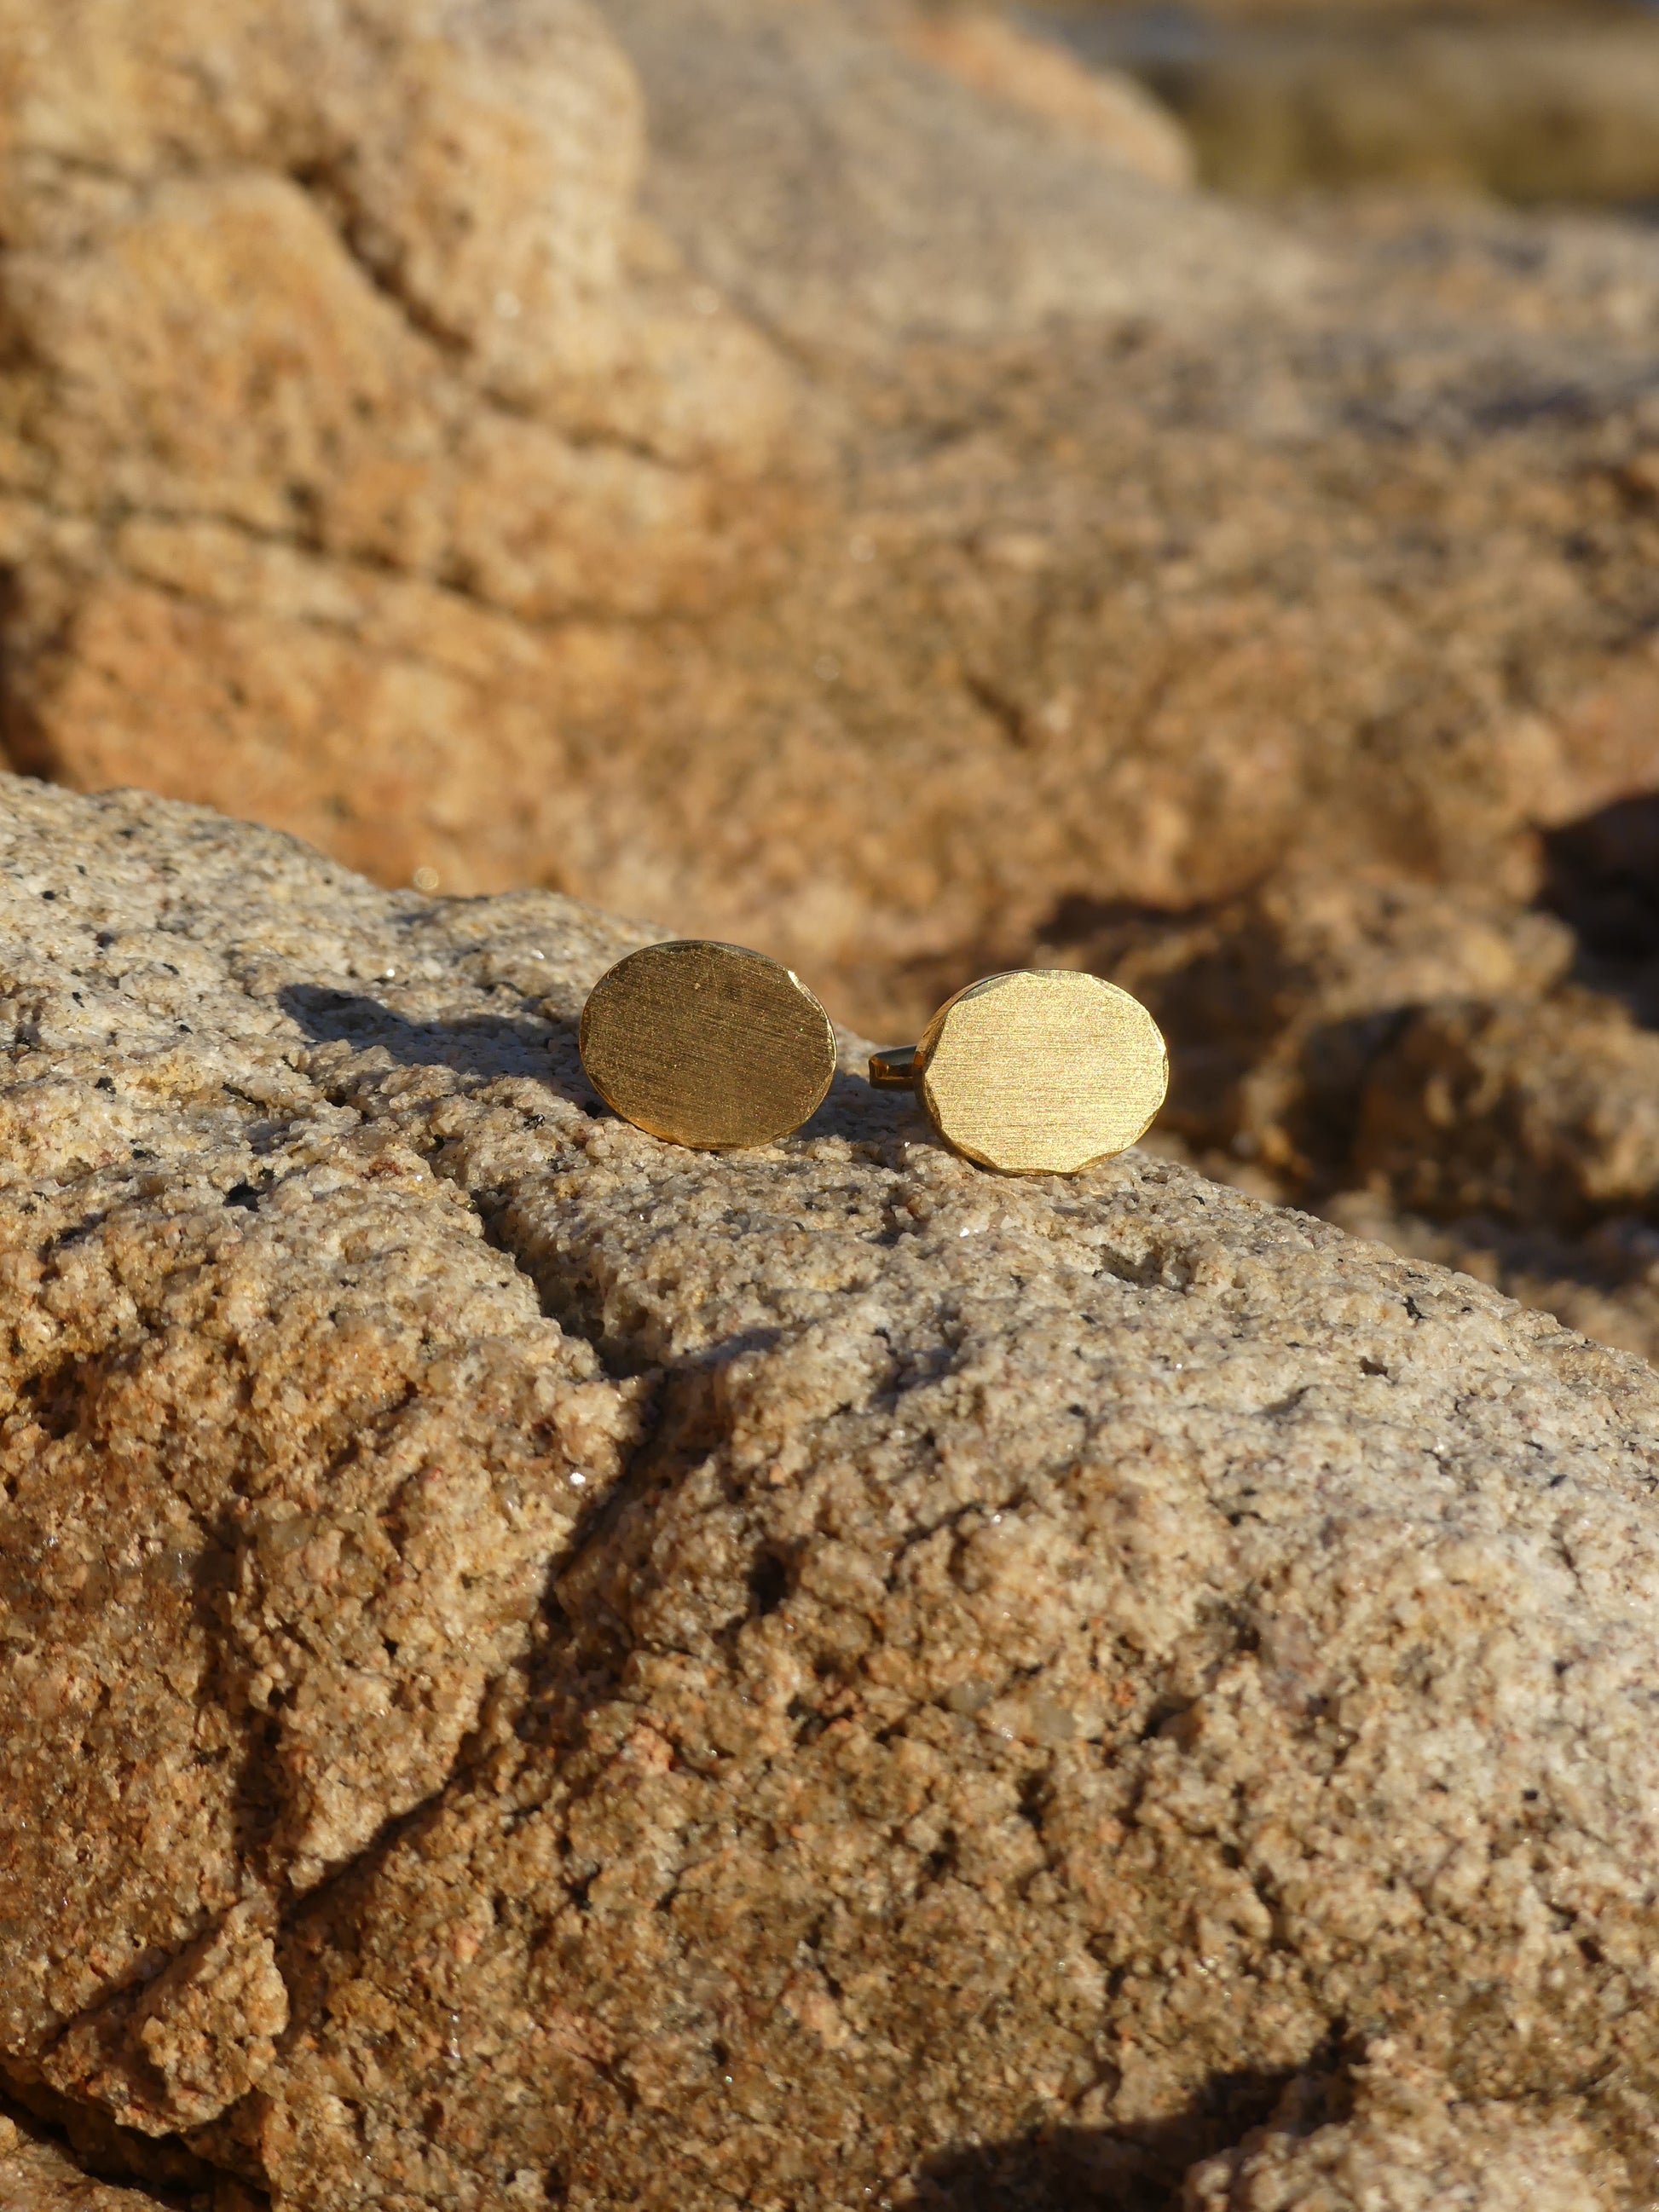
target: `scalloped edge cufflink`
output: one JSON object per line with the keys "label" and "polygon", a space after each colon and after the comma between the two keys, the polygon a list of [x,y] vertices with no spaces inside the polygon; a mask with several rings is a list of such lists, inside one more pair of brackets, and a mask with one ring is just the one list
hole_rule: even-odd
{"label": "scalloped edge cufflink", "polygon": [[910,1089],[942,1141],[975,1164],[1006,1174],[1073,1174],[1129,1147],[1147,1132],[1168,1095],[1169,1060],[1166,1042],[1150,1012],[1127,991],[1079,970],[1050,969],[1002,973],[970,984],[938,1009],[917,1045],[872,1054],[868,1080],[878,1089]]}

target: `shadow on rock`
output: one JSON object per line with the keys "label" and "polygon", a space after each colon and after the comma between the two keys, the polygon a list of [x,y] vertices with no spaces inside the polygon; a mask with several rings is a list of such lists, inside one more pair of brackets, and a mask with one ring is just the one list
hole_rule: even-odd
{"label": "shadow on rock", "polygon": [[806,1138],[836,1136],[854,1142],[883,1139],[901,1133],[912,1142],[938,1147],[940,1143],[909,1092],[875,1091],[864,1075],[837,1069],[823,1101],[797,1133]]}
{"label": "shadow on rock", "polygon": [[927,2160],[918,2178],[917,2203],[933,2212],[1169,2212],[1179,2201],[1182,2177],[1192,2164],[1233,2144],[1270,2117],[1292,2077],[1249,2070],[1217,2076],[1200,2101],[1183,2112],[1125,2131],[1083,2127],[1055,2127],[1020,2138],[945,2151]]}
{"label": "shadow on rock", "polygon": [[[331,987],[300,985],[283,989],[279,1001],[308,1040],[316,1045],[344,1044],[364,1054],[382,1049],[396,1064],[412,1068],[446,1067],[475,1085],[507,1078],[532,1079],[590,1117],[610,1118],[613,1110],[599,1098],[580,1066],[575,1023],[532,1016],[477,1016],[445,1022],[413,1022],[374,998]],[[865,1141],[887,1137],[908,1121],[903,1133],[921,1142],[938,1143],[908,1095],[875,1092],[862,1076],[838,1068],[826,1097],[799,1133]]]}
{"label": "shadow on rock", "polygon": [[1546,836],[1545,902],[1571,925],[1588,953],[1614,961],[1644,962],[1659,958],[1659,791],[1626,798],[1565,825]]}
{"label": "shadow on rock", "polygon": [[289,986],[280,994],[280,1002],[312,1043],[343,1043],[363,1054],[383,1049],[394,1062],[410,1068],[442,1066],[478,1083],[511,1077],[532,1079],[547,1085],[558,1097],[592,1114],[605,1110],[580,1071],[574,1024],[532,1016],[474,1016],[446,1022],[414,1022],[371,997],[324,986]]}

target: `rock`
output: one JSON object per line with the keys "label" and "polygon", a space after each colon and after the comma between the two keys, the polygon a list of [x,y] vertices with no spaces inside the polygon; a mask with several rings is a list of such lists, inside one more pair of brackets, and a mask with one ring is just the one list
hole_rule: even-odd
{"label": "rock", "polygon": [[[703,611],[755,516],[731,513],[768,462],[795,403],[787,371],[752,330],[701,312],[702,295],[660,243],[648,251],[634,236],[642,121],[629,68],[583,0],[524,0],[512,9],[312,0],[276,16],[256,4],[152,10],[137,0],[79,0],[73,8],[11,10],[0,33],[9,127],[0,155],[5,314],[28,340],[5,370],[0,540],[17,586],[8,605],[7,742],[15,758],[92,786],[132,778],[218,796],[320,830],[401,878],[458,842],[484,852],[504,775],[545,811],[542,702],[596,651],[594,624]],[[482,741],[488,802],[472,787]]]}
{"label": "rock", "polygon": [[1239,2148],[1200,2166],[1189,2176],[1182,2202],[1186,2212],[1356,2212],[1378,2205],[1415,2212],[1455,2204],[1480,2212],[1574,2212],[1582,2206],[1618,2199],[1622,2179],[1580,2122],[1566,2116],[1540,2121],[1512,2106],[1457,2104],[1440,2087],[1379,2046],[1378,2057],[1357,2071],[1352,2114],[1338,2120],[1320,2112],[1318,2097],[1296,2084],[1273,2122]]}
{"label": "rock", "polygon": [[10,762],[83,788],[138,782],[290,828],[385,880],[472,892],[537,883],[764,948],[801,969],[841,1014],[902,1036],[976,971],[1026,960],[1079,902],[1194,908],[1236,899],[1290,859],[1531,899],[1542,882],[1538,834],[1650,787],[1656,706],[1652,367],[1659,285],[1638,225],[1370,211],[1273,222],[1133,176],[1099,136],[1033,113],[1030,52],[988,92],[983,28],[936,30],[927,62],[915,16],[843,0],[620,0],[600,18],[574,0],[151,9],[135,0],[28,1],[0,24],[0,296],[15,342],[0,367],[0,720]]}
{"label": "rock", "polygon": [[1171,1039],[1175,1082],[1162,1145],[1259,1194],[1306,1203],[1351,1230],[1477,1275],[1607,1341],[1659,1358],[1659,1157],[1651,1125],[1659,983],[1638,868],[1648,809],[1633,803],[1567,830],[1553,843],[1551,880],[1560,917],[1476,893],[1362,876],[1342,881],[1293,869],[1245,898],[1184,915],[1138,910],[1076,915],[1073,931],[1038,948],[1038,957],[1097,969],[1144,998]]}
{"label": "rock", "polygon": [[[189,816],[152,859],[140,807],[101,808],[84,850],[46,835],[54,801],[7,784],[7,867],[21,909],[9,925],[3,989],[13,1058],[0,1133],[8,1193],[7,1281],[27,1363],[12,1376],[12,1457],[20,1469],[5,1549],[19,1662],[4,1737],[8,1796],[40,1808],[40,1821],[9,1842],[9,1893],[30,1913],[75,1895],[85,1941],[71,1951],[8,1948],[1,1984],[6,2046],[33,2051],[242,1913],[250,1834],[280,1879],[306,1886],[434,1790],[477,1720],[486,1686],[528,1634],[549,1544],[585,1503],[577,1490],[526,1483],[564,1431],[598,1480],[616,1458],[628,1395],[600,1382],[591,1353],[542,1321],[521,1277],[482,1241],[476,1216],[452,1203],[416,1231],[428,1170],[398,1146],[353,1150],[357,1116],[340,1116],[284,1058],[287,1023],[259,979],[337,986],[369,940],[344,953],[289,902],[307,897],[316,864],[299,849]],[[233,911],[225,870],[262,872],[266,902],[245,907],[234,950],[199,944],[188,917],[203,898]],[[45,922],[62,908],[93,987],[71,988]],[[408,1303],[388,1310],[376,1269],[410,1270]],[[395,966],[408,933],[386,919],[372,957]],[[171,1224],[155,1238],[143,1216],[158,1200]],[[350,927],[349,887],[333,909]]]}
{"label": "rock", "polygon": [[1368,1074],[1359,1119],[1354,1162],[1363,1177],[1392,1189],[1404,1206],[1437,1217],[1489,1213],[1575,1231],[1609,1215],[1659,1209],[1659,1036],[1638,1027],[1616,1003],[1585,993],[1548,1002],[1451,1003],[1427,1009],[1411,1021]]}
{"label": "rock", "polygon": [[1547,892],[1549,903],[1571,924],[1582,946],[1595,962],[1609,964],[1615,972],[1659,962],[1659,793],[1649,793],[1602,808],[1583,821],[1565,824],[1548,842]]}
{"label": "rock", "polygon": [[[757,910],[809,913],[777,824],[829,809],[816,934],[859,939],[870,859],[852,817],[875,769],[825,688],[849,622],[897,725],[916,719],[915,608],[861,563],[862,523],[847,511],[846,394],[803,377],[639,210],[645,150],[639,88],[612,31],[578,0],[519,0],[511,9],[351,3],[156,11],[135,0],[78,0],[75,8],[17,9],[0,28],[8,130],[0,150],[0,297],[19,340],[0,373],[3,738],[12,763],[89,788],[133,781],[264,816],[395,882],[429,868],[451,889],[549,880],[636,905],[731,907],[726,935],[779,937]],[[1002,337],[1053,315],[1177,307],[1187,319],[1299,282],[1310,257],[1255,224],[1154,187],[902,53],[889,33],[822,11],[823,67],[790,9],[768,28],[731,5],[693,39],[696,67],[731,66],[713,149],[660,148],[652,191],[677,220],[705,210],[755,72],[845,152],[741,200],[770,207],[786,186],[812,221],[798,271],[838,340],[856,326],[826,219],[949,191],[957,228],[860,262],[887,322]],[[953,678],[936,720],[943,742],[1000,734]],[[925,842],[931,750],[895,799],[895,836]],[[934,526],[900,561],[924,592]],[[955,891],[940,905],[958,933],[980,903]],[[749,289],[791,281],[756,264]]]}
{"label": "rock", "polygon": [[1194,181],[1191,146],[1170,114],[1129,76],[1082,66],[1056,41],[1042,39],[987,8],[960,9],[921,8],[901,19],[896,33],[913,52],[973,89],[1021,110],[1157,184],[1181,187]]}
{"label": "rock", "polygon": [[[138,782],[291,828],[385,879],[472,892],[535,883],[766,949],[798,968],[837,1013],[897,1040],[975,974],[1051,957],[1147,988],[1179,1038],[1173,1133],[1195,1162],[1476,1272],[1618,1344],[1659,1353],[1643,1108],[1594,1141],[1611,1158],[1538,1199],[1507,1136],[1444,1130],[1401,1060],[1359,1127],[1374,1062],[1425,1008],[1461,1003],[1476,1026],[1548,1002],[1566,969],[1607,1006],[1544,1013],[1537,1036],[1589,1022],[1596,1060],[1638,1086],[1659,1006],[1652,842],[1659,556],[1658,279],[1637,223],[1369,207],[1268,221],[1137,177],[1076,74],[995,26],[857,0],[549,0],[179,9],[81,0],[0,23],[0,297],[15,341],[0,368],[0,727],[12,763],[84,787]],[[1571,1054],[1531,1073],[1504,1048],[1546,1161],[1581,1146]]]}
{"label": "rock", "polygon": [[150,2212],[156,2200],[147,2192],[109,2185],[88,2175],[48,2138],[37,2139],[9,2118],[0,2114],[0,2207],[6,2212]]}
{"label": "rock", "polygon": [[290,2209],[546,2203],[650,2208],[1085,2202],[1231,2201],[1266,2171],[1408,2185],[1457,2172],[1462,2115],[1519,2170],[1583,2177],[1580,2204],[1626,2212],[1655,2187],[1654,1752],[1659,1377],[1486,1290],[1133,1152],[1073,1180],[995,1178],[940,1151],[915,1110],[847,1071],[805,1131],[752,1153],[686,1154],[603,1115],[580,1075],[574,1017],[596,974],[647,934],[548,893],[460,902],[377,890],[283,838],[131,793],[91,801],[18,781],[0,787],[0,1008],[4,1025],[3,1747],[7,1796],[4,2072],[12,2091],[149,2157],[169,2147]]}
{"label": "rock", "polygon": [[1334,878],[1314,868],[1283,873],[1244,898],[1184,915],[1142,911],[1079,918],[1084,929],[1045,948],[1048,954],[1109,974],[1147,1004],[1171,1040],[1174,1085],[1166,1125],[1200,1151],[1225,1148],[1304,1183],[1352,1155],[1367,1081],[1376,1061],[1415,1009],[1443,1000],[1540,999],[1567,975],[1575,955],[1573,932],[1557,919],[1476,891],[1443,890],[1383,874]]}
{"label": "rock", "polygon": [[[1183,0],[1181,20],[1186,27],[1212,23],[1261,27],[1294,26],[1313,21],[1334,21],[1351,32],[1361,32],[1382,23],[1445,20],[1438,0]],[[1631,21],[1644,0],[1468,0],[1457,12],[1459,21],[1488,23]],[[1132,16],[1139,10],[1139,0],[1060,0],[1056,13],[1077,24],[1106,26],[1115,17]],[[971,0],[938,0],[942,5],[971,4]]]}
{"label": "rock", "polygon": [[[1291,240],[1218,205],[1148,187],[1137,171],[1176,167],[1144,150],[1153,132],[1167,149],[1171,132],[1140,114],[1126,128],[1100,90],[1082,126],[1083,88],[1060,54],[1032,84],[1047,56],[1032,40],[1012,45],[996,28],[897,19],[896,41],[839,0],[617,0],[606,13],[639,72],[647,102],[650,151],[644,204],[700,272],[759,322],[816,352],[884,355],[901,339],[1004,339],[1050,324],[1128,313],[1210,318],[1221,305],[1293,295],[1309,270]],[[1054,115],[1061,70],[1067,121]]]}
{"label": "rock", "polygon": [[258,2082],[275,2060],[275,2038],[289,2025],[287,1991],[275,1963],[267,1900],[235,1905],[216,1927],[183,1950],[149,1986],[123,1991],[104,2007],[76,2021],[44,2057],[40,2078],[58,2092],[104,2105],[121,2125],[161,2136],[216,2118]]}

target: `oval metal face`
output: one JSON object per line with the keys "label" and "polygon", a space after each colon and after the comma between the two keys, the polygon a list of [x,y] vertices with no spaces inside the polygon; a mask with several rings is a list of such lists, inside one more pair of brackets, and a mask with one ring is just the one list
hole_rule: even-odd
{"label": "oval metal face", "polygon": [[1042,970],[991,976],[966,988],[936,1013],[918,1048],[920,1100],[939,1133],[952,1147],[976,1163],[1008,1173],[1072,1173],[1127,1148],[1147,1131],[1168,1093],[1169,1067],[1166,1044],[1150,1013],[1129,994],[1098,977],[1068,970]]}
{"label": "oval metal face", "polygon": [[681,940],[647,947],[624,958],[599,980],[581,1012],[579,1041],[583,1068],[612,1110],[651,1134],[690,1147],[713,1149],[761,1145],[794,1129],[814,1112],[828,1091],[836,1061],[834,1033],[823,1006],[791,971],[761,953],[715,941]]}

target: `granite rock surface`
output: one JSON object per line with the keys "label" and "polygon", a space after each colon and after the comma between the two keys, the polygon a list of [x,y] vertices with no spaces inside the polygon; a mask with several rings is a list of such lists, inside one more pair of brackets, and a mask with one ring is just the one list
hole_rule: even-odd
{"label": "granite rock surface", "polygon": [[1164,106],[1127,76],[1082,65],[1057,40],[1035,33],[1024,23],[988,9],[921,7],[904,9],[887,23],[890,31],[918,56],[977,92],[1042,121],[1064,138],[1079,140],[1123,168],[1165,185],[1185,185],[1194,182],[1194,154],[1185,134]]}
{"label": "granite rock surface", "polygon": [[844,1014],[896,1042],[975,973],[1042,958],[1153,973],[1188,1084],[1172,1129],[1201,1164],[1462,1264],[1621,1346],[1659,1350],[1659,1204],[1641,1103],[1659,991],[1642,888],[1659,870],[1650,826],[1620,861],[1601,830],[1656,786],[1659,278],[1642,223],[1405,207],[1252,216],[1182,189],[1180,136],[1143,100],[991,17],[866,0],[552,0],[148,8],[136,0],[19,0],[0,23],[0,742],[13,763],[83,788],[135,782],[284,825],[382,879],[473,892],[534,882],[781,952]]}
{"label": "granite rock surface", "polygon": [[[1659,1210],[1642,1100],[1658,1008],[1653,950],[1608,956],[1658,872],[1659,275],[1641,223],[1443,207],[1247,214],[1182,188],[1181,140],[1117,82],[974,11],[917,11],[890,0],[19,0],[0,20],[0,742],[10,760],[86,788],[136,782],[293,829],[385,881],[481,892],[525,883],[760,945],[887,1042],[976,974],[1036,957],[1115,972],[1120,953],[1154,983],[1187,1071],[1173,1133],[1210,1169],[1456,1261],[1613,1341],[1659,1351]],[[1249,980],[1237,1005],[1212,988],[1222,967]]]}
{"label": "granite rock surface", "polygon": [[1418,2205],[1480,2165],[1482,2212],[1522,2212],[1540,2175],[1581,2207],[1634,2212],[1656,2185],[1655,1618],[1659,1618],[1659,1379],[1487,1289],[1134,1152],[1072,1181],[991,1177],[941,1152],[913,1110],[862,1084],[858,1045],[816,1121],[778,1146],[725,1157],[677,1152],[603,1115],[574,1053],[585,988],[646,932],[550,893],[462,902],[380,891],[282,836],[132,793],[88,800],[14,780],[0,785],[1,1596],[3,1839],[3,2081],[97,2173],[294,2212],[450,2207],[964,2207]]}
{"label": "granite rock surface", "polygon": [[[1024,62],[1020,100],[1004,103],[905,44],[908,16],[866,21],[828,1],[597,12],[581,1],[308,1],[276,13],[252,0],[157,10],[141,0],[22,0],[0,21],[0,303],[15,340],[0,370],[0,564],[5,568],[3,744],[13,763],[88,788],[129,781],[261,815],[397,882],[429,866],[456,890],[538,881],[666,902],[687,874],[712,883],[766,830],[742,806],[720,862],[708,840],[751,749],[778,752],[774,802],[788,812],[815,805],[825,584],[848,569],[844,398],[776,342],[827,329],[861,355],[902,333],[1006,337],[1066,313],[1248,297],[1295,279],[1298,252],[1141,173],[1178,160],[1179,134],[1129,88],[1103,92],[1055,50]],[[618,27],[688,93],[648,161],[644,94]],[[760,131],[760,167],[739,193],[719,163]],[[920,195],[957,210],[948,236],[915,219]],[[725,206],[738,255],[722,259],[712,201]],[[706,760],[715,726],[732,730],[731,752]]]}
{"label": "granite rock surface", "polygon": [[1383,2044],[1345,2089],[1343,2118],[1326,2109],[1331,2100],[1299,2084],[1290,2091],[1273,2121],[1236,2149],[1196,2167],[1188,2179],[1182,2212],[1489,2212],[1522,2203],[1535,2212],[1571,2212],[1617,2197],[1620,2179],[1592,2132],[1571,2114],[1540,2116],[1512,2105],[1486,2106],[1458,2101]]}
{"label": "granite rock surface", "polygon": [[1243,897],[1181,914],[1124,908],[1079,916],[1037,951],[1041,959],[1109,974],[1149,1003],[1172,1040],[1176,1081],[1160,1142],[1261,1195],[1296,1200],[1362,1233],[1476,1273],[1607,1340],[1659,1358],[1659,1158],[1653,1103],[1659,1075],[1659,947],[1653,888],[1659,881],[1659,812],[1647,801],[1613,806],[1552,843],[1547,902],[1530,907],[1483,890],[1436,887],[1377,871],[1335,880],[1316,867],[1289,870]]}
{"label": "granite rock surface", "polygon": [[[888,361],[902,342],[1007,341],[1053,325],[1137,315],[1208,322],[1218,310],[1295,295],[1306,260],[1291,239],[1217,202],[1168,189],[1184,181],[1177,127],[1127,90],[1096,94],[1086,127],[1072,126],[1030,88],[1042,47],[1031,41],[976,54],[963,27],[833,0],[613,0],[605,12],[639,76],[647,114],[644,205],[708,282],[794,349]],[[1048,65],[1073,88],[1064,114],[1079,116],[1090,79],[1051,48]]]}

